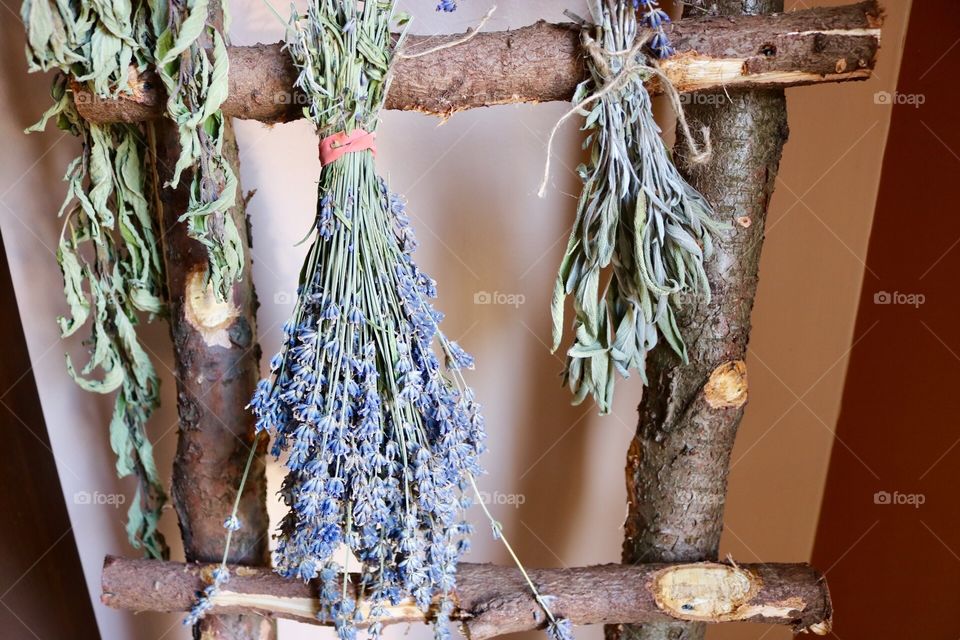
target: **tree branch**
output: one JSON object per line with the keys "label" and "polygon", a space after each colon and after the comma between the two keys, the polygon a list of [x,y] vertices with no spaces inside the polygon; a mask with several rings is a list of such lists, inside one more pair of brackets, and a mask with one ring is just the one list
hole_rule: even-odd
{"label": "tree branch", "polygon": [[[787,133],[786,99],[781,89],[759,91],[733,91],[722,104],[689,104],[685,114],[694,130],[708,126],[712,135],[713,157],[705,164],[688,164],[682,158],[682,145],[677,146],[680,168],[687,180],[714,206],[717,218],[731,226],[719,232],[714,243],[714,254],[705,264],[712,291],[711,300],[694,300],[679,310],[676,318],[689,353],[689,364],[682,364],[668,348],[657,347],[648,362],[649,383],[640,402],[638,429],[628,452],[626,469],[628,508],[622,561],[695,562],[718,558],[731,453],[748,398],[746,355],[766,217]],[[702,640],[706,625],[673,623],[608,627],[607,640]],[[693,0],[686,10],[698,6],[728,14],[731,22],[744,19],[738,14],[782,10],[784,0]]]}
{"label": "tree branch", "polygon": [[[150,127],[159,210],[176,378],[179,422],[177,452],[173,462],[172,495],[187,560],[211,563],[223,557],[226,531],[222,525],[231,512],[251,447],[257,443],[259,449],[237,512],[245,527],[234,533],[230,561],[247,564],[269,565],[269,519],[266,506],[265,438],[256,441],[253,415],[244,408],[252,396],[259,377],[260,348],[257,342],[256,296],[252,280],[249,231],[240,181],[239,155],[231,123],[226,121],[222,154],[238,178],[236,205],[229,211],[243,244],[244,279],[234,284],[227,301],[218,301],[207,282],[208,254],[203,244],[189,237],[187,225],[180,220],[192,200],[193,167],[184,173],[177,188],[167,186],[181,153],[178,127],[171,120],[163,120]],[[268,640],[276,637],[274,626],[255,616],[210,616],[199,624],[195,634],[207,640]],[[219,0],[209,2],[209,24],[222,28],[223,17]]]}
{"label": "tree branch", "polygon": [[[779,87],[867,79],[873,69],[879,45],[882,16],[876,0],[851,5],[816,8],[768,16],[686,18],[668,27],[678,54],[660,64],[679,92],[741,87]],[[568,101],[586,73],[576,27],[541,22],[514,31],[481,33],[464,44],[415,59],[398,59],[386,108],[417,111],[444,116],[475,107],[512,103]],[[274,123],[302,118],[303,95],[291,92],[297,74],[280,44],[230,48],[230,92],[222,111],[228,116]],[[79,111],[90,122],[133,122],[161,118],[165,99],[160,84],[148,73],[132,81],[133,95],[118,99],[98,99],[81,87],[75,87]],[[460,36],[409,37],[407,51],[448,42]]]}
{"label": "tree branch", "polygon": [[[827,634],[832,612],[830,598],[823,576],[806,564],[699,564],[607,565],[575,568],[530,570],[530,575],[543,593],[554,597],[552,611],[578,625],[674,620],[679,619],[712,622],[758,622],[789,625],[795,630]],[[471,640],[484,640],[502,634],[542,628],[545,624],[543,610],[535,603],[518,569],[484,564],[461,564],[458,571],[454,619],[464,622]],[[180,563],[107,557],[103,566],[101,601],[110,607],[138,611],[186,611],[209,580],[209,574],[216,565],[191,565]],[[231,579],[213,599],[213,614],[256,614],[319,624],[318,585],[286,580],[265,568],[233,567]],[[428,618],[412,601],[390,606],[384,623],[423,622]]]}

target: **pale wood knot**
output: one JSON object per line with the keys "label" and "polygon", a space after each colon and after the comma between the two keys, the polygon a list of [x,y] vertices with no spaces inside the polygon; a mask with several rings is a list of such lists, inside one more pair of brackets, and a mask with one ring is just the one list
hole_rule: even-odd
{"label": "pale wood knot", "polygon": [[184,315],[187,323],[199,333],[208,346],[232,347],[228,330],[240,313],[239,309],[231,300],[223,301],[218,299],[212,286],[207,280],[204,267],[199,267],[188,274],[186,290],[184,296]]}
{"label": "pale wood knot", "polygon": [[715,409],[726,408],[735,408],[743,406],[746,402],[748,397],[748,385],[746,363],[742,360],[735,360],[721,364],[713,370],[704,388],[704,394],[706,401],[710,407]]}

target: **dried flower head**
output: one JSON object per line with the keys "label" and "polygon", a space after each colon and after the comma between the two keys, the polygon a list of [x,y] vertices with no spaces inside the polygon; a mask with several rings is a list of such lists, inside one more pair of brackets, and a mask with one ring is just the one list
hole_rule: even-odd
{"label": "dried flower head", "polygon": [[671,22],[669,15],[659,7],[658,0],[633,0],[633,6],[635,10],[641,10],[641,20],[643,25],[656,31],[650,40],[649,47],[658,58],[666,58],[673,54],[674,50],[663,26]]}
{"label": "dried flower head", "polygon": [[[376,636],[385,605],[411,596],[425,610],[437,604],[435,629],[444,636],[457,564],[471,529],[464,520],[469,478],[481,472],[479,461],[485,435],[480,408],[460,371],[472,367],[473,359],[438,329],[443,316],[432,306],[437,284],[413,262],[414,238],[403,200],[391,192],[377,174],[373,154],[366,150],[344,155],[322,168],[313,242],[306,260],[294,315],[284,328],[283,349],[271,362],[272,377],[260,383],[251,405],[259,428],[274,435],[273,453],[286,459],[288,471],[281,493],[289,509],[280,526],[274,564],[281,576],[321,581],[322,618],[334,622],[342,638],[352,638],[361,615],[354,598],[360,593],[370,605],[371,631]],[[305,111],[323,136],[357,130],[374,131],[390,74],[392,2],[350,3],[312,0],[305,19],[293,21],[287,45],[299,73],[297,84],[311,100]],[[345,569],[333,558],[340,545],[348,546],[361,564],[359,584],[347,586]]]}

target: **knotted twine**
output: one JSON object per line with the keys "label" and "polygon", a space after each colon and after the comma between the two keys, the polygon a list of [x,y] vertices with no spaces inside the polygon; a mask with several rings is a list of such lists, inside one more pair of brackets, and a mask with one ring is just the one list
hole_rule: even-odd
{"label": "knotted twine", "polygon": [[[630,49],[619,51],[608,51],[585,30],[582,35],[584,46],[599,74],[605,81],[601,88],[575,105],[560,118],[551,130],[548,140],[544,174],[538,190],[538,196],[544,198],[547,188],[551,169],[553,144],[560,129],[566,120],[582,112],[585,107],[623,88],[634,76],[646,74],[646,78],[657,77],[664,93],[668,98],[677,119],[677,126],[680,130],[689,154],[687,158],[688,162],[698,165],[708,162],[712,154],[712,148],[709,127],[700,127],[703,138],[703,147],[698,147],[694,140],[680,97],[680,93],[669,78],[657,64],[647,64],[641,54],[643,47],[650,41],[650,35],[637,38]],[[619,72],[613,72],[609,60],[623,56],[623,65]]]}

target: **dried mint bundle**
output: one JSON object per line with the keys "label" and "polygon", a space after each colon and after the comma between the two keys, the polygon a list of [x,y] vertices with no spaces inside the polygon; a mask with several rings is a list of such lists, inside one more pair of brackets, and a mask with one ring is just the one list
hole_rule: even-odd
{"label": "dried mint bundle", "polygon": [[237,179],[222,151],[227,123],[219,108],[228,95],[228,60],[224,36],[209,24],[208,17],[210,9],[208,0],[169,0],[155,3],[153,18],[158,33],[155,54],[157,72],[167,91],[167,116],[178,126],[180,153],[168,186],[177,188],[184,172],[191,169],[188,210],[181,213],[180,222],[187,221],[189,236],[205,245],[208,255],[208,282],[219,299],[227,299],[235,282],[241,278],[244,264],[242,242],[231,210],[236,203]]}
{"label": "dried mint bundle", "polygon": [[[121,477],[134,473],[139,479],[138,495],[129,509],[127,530],[132,544],[154,557],[165,557],[168,550],[156,528],[166,497],[155,466],[144,426],[159,402],[157,375],[135,332],[140,312],[152,317],[163,312],[163,265],[158,243],[156,192],[161,186],[153,184],[153,158],[144,131],[135,125],[87,123],[76,107],[75,90],[82,89],[102,98],[134,92],[138,75],[154,64],[171,97],[166,109],[180,131],[181,154],[171,184],[176,187],[182,172],[193,168],[189,210],[183,213],[191,235],[206,245],[210,258],[209,279],[220,298],[228,296],[232,282],[242,276],[242,250],[236,228],[228,212],[235,200],[236,180],[221,154],[224,123],[219,107],[227,93],[227,62],[223,38],[208,26],[208,0],[105,0],[25,0],[20,13],[27,30],[27,57],[30,71],[59,70],[53,86],[54,105],[30,131],[41,130],[49,119],[55,117],[59,127],[82,139],[83,150],[67,171],[68,193],[59,215],[65,220],[57,252],[71,317],[59,320],[62,334],[69,337],[91,320],[90,361],[78,372],[68,357],[67,369],[82,388],[101,393],[118,393],[109,435]],[[211,44],[212,56],[204,54],[203,44]]]}
{"label": "dried mint bundle", "polygon": [[152,40],[147,3],[50,2],[46,0],[26,0],[20,13],[27,28],[27,56],[31,71],[60,70],[52,89],[54,104],[30,131],[42,130],[49,118],[82,141],[81,155],[70,163],[66,174],[67,194],[59,213],[63,223],[57,253],[70,315],[58,320],[63,338],[90,324],[90,360],[78,371],[68,355],[66,368],[82,389],[103,394],[117,393],[110,428],[110,443],[117,456],[116,469],[121,478],[134,473],[138,479],[137,494],[128,511],[127,533],[132,544],[152,557],[166,557],[169,552],[157,526],[166,498],[144,425],[158,404],[158,380],[153,367],[135,332],[140,312],[152,317],[163,312],[163,272],[150,203],[152,199],[142,132],[128,123],[100,125],[86,122],[75,108],[72,83],[83,83],[98,96],[113,96],[131,89],[128,82],[130,65],[143,70],[151,58]]}

